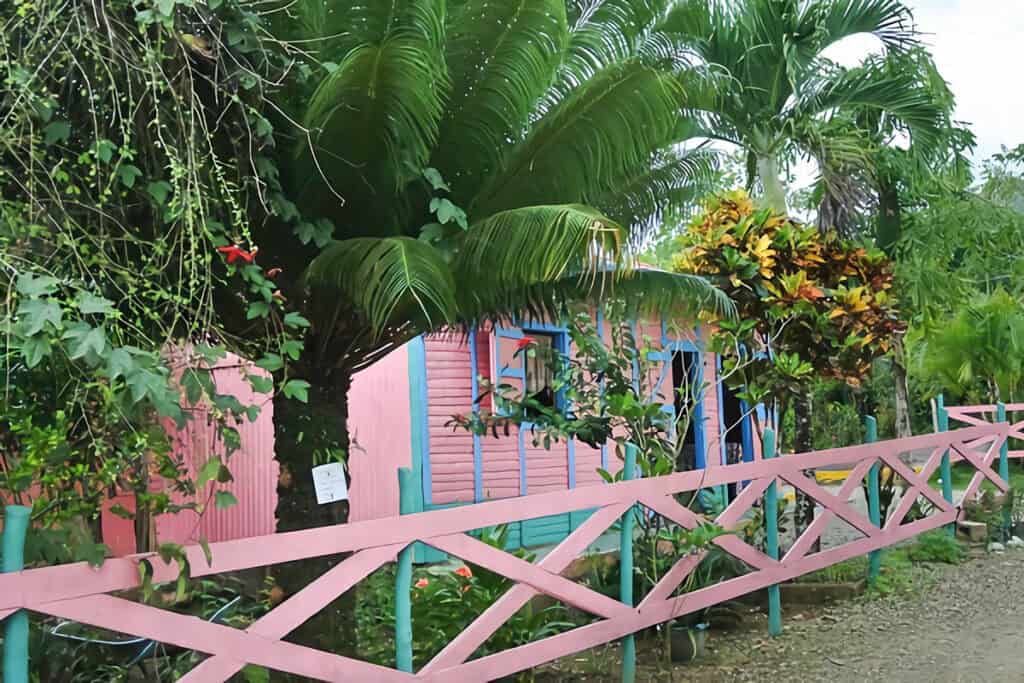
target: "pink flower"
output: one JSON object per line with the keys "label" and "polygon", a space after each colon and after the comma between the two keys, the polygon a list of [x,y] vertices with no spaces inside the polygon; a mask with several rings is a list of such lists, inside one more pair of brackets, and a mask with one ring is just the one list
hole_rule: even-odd
{"label": "pink flower", "polygon": [[520,351],[530,346],[536,345],[537,343],[535,338],[528,336],[524,336],[515,342],[515,347],[516,351]]}
{"label": "pink flower", "polygon": [[455,574],[462,577],[467,578],[472,578],[473,575],[472,572],[468,566],[463,566],[455,570]]}
{"label": "pink flower", "polygon": [[414,585],[417,589],[421,589],[426,588],[429,584],[429,580],[425,578],[420,578]]}

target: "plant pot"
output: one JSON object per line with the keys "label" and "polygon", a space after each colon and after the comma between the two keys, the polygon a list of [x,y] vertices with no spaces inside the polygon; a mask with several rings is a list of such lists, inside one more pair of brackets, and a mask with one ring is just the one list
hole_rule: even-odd
{"label": "plant pot", "polygon": [[693,627],[683,626],[673,626],[671,632],[671,647],[670,656],[672,662],[690,662],[702,655],[704,651],[706,638],[706,624],[699,624]]}

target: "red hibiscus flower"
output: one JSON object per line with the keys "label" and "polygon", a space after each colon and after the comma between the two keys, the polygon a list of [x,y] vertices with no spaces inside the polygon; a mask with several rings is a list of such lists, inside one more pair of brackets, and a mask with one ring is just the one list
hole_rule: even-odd
{"label": "red hibiscus flower", "polygon": [[243,261],[246,263],[252,263],[258,250],[255,247],[251,252],[247,251],[236,245],[219,247],[217,251],[225,255],[228,264],[232,264],[239,260]]}
{"label": "red hibiscus flower", "polygon": [[425,578],[421,578],[414,584],[417,589],[425,588],[429,585],[429,581]]}
{"label": "red hibiscus flower", "polygon": [[464,578],[472,578],[473,575],[471,569],[467,566],[462,566],[455,570],[455,574]]}
{"label": "red hibiscus flower", "polygon": [[520,351],[537,343],[535,338],[528,336],[524,336],[515,342],[515,347],[516,351]]}

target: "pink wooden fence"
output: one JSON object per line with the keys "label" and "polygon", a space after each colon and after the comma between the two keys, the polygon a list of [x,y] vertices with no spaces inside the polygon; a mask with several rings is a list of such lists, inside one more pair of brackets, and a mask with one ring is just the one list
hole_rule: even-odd
{"label": "pink wooden fence", "polygon": [[[959,519],[962,502],[976,495],[984,478],[1004,492],[1009,486],[991,467],[1010,429],[1004,423],[979,425],[959,430],[658,477],[481,503],[467,516],[465,509],[451,509],[212,544],[213,562],[208,565],[200,548],[188,548],[193,578],[342,552],[353,554],[243,631],[139,603],[110,594],[139,585],[138,557],[110,559],[98,570],[81,563],[0,575],[0,619],[21,608],[211,654],[181,680],[190,681],[225,681],[248,663],[324,681],[485,681],[505,676],[624,636],[668,620],[914,536]],[[283,637],[345,591],[394,558],[399,550],[417,540],[510,578],[515,584],[415,675],[283,641]],[[733,535],[720,536],[715,543],[750,567],[748,574],[674,597],[674,593],[704,555],[684,556],[634,608],[561,576],[562,570],[636,503],[684,527],[693,528],[705,519],[677,502],[674,494],[743,480],[751,482],[715,520],[726,528],[734,527],[777,479],[805,492],[825,509],[778,561]],[[481,643],[539,592],[598,617],[598,621],[538,641],[476,659],[469,659]],[[594,514],[536,565],[487,545],[466,533],[477,528],[596,507]],[[909,484],[909,490],[878,526],[848,501],[875,462],[888,466]],[[959,501],[949,502],[927,482],[948,449],[952,459],[970,463],[978,470]],[[835,518],[860,531],[860,538],[813,553],[814,542]],[[853,472],[837,493],[829,492],[804,472],[810,468],[848,466]],[[911,521],[904,519],[919,495],[932,504],[929,516]],[[903,452],[932,451],[919,474],[900,457]],[[155,581],[174,580],[178,569],[149,556],[155,568]]]}
{"label": "pink wooden fence", "polygon": [[[945,409],[950,420],[955,420],[965,425],[972,426],[986,425],[998,421],[997,416],[998,405],[990,404],[984,405],[962,406],[946,406]],[[1009,438],[1024,441],[1024,418],[1015,422],[1011,420],[1009,426]],[[1024,414],[1024,403],[1005,404],[1005,411],[1008,416],[1014,413]],[[1024,458],[1024,450],[1009,450],[1008,457],[1013,458]]]}

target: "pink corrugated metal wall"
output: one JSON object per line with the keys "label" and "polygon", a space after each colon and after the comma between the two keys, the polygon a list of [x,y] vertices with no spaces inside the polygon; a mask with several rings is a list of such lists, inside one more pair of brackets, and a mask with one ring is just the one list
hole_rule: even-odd
{"label": "pink corrugated metal wall", "polygon": [[399,498],[397,474],[398,467],[410,467],[412,463],[410,422],[409,363],[408,344],[392,352],[376,363],[355,375],[349,395],[349,426],[354,445],[348,463],[352,480],[350,495],[350,520],[357,521],[393,516],[399,514]]}
{"label": "pink corrugated metal wall", "polygon": [[[235,356],[229,356],[215,366],[213,376],[218,393],[233,395],[244,405],[258,404],[262,407],[256,421],[242,420],[236,427],[241,435],[241,447],[226,461],[234,479],[226,484],[208,484],[206,491],[199,494],[199,501],[210,501],[201,516],[187,511],[174,515],[161,515],[156,520],[157,537],[160,542],[194,543],[203,537],[212,542],[270,534],[274,533],[279,468],[274,456],[273,406],[270,395],[255,393],[242,373],[267,374]],[[188,467],[193,477],[207,460],[217,454],[223,455],[225,451],[205,408],[196,408],[191,411],[193,418],[186,427],[173,435],[173,451]],[[238,504],[223,510],[214,508],[212,496],[214,488],[231,491],[238,500]]]}

